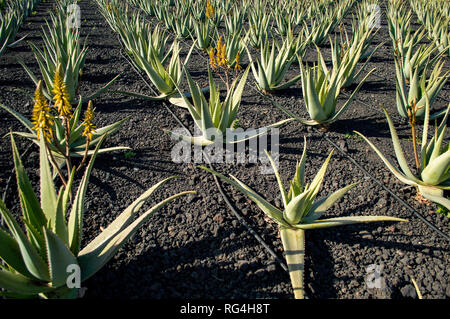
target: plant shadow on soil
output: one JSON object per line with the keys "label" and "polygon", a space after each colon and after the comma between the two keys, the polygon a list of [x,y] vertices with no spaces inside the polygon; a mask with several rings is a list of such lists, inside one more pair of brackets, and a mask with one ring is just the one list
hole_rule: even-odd
{"label": "plant shadow on soil", "polygon": [[[396,90],[395,85],[394,85],[383,80],[366,80],[363,85],[364,86],[364,90],[368,93],[373,92],[384,92],[388,93],[397,91]],[[352,84],[352,85],[347,91],[353,92],[353,91],[357,84]]]}
{"label": "plant shadow on soil", "polygon": [[[134,257],[128,264],[122,264],[116,268],[105,266],[99,273],[103,273],[100,277],[121,278],[110,288],[122,290],[124,295],[133,296],[140,298],[199,298],[231,298],[234,289],[240,289],[252,294],[252,289],[261,289],[268,285],[275,286],[283,282],[281,276],[273,276],[273,272],[254,273],[250,275],[244,271],[231,270],[219,268],[229,263],[225,261],[219,262],[213,261],[211,266],[204,265],[192,266],[194,262],[216,257],[223,252],[230,254],[235,251],[245,248],[240,241],[230,241],[226,244],[221,244],[220,250],[213,251],[204,249],[205,245],[210,246],[212,242],[220,243],[233,232],[245,231],[242,225],[237,229],[230,229],[222,231],[218,237],[211,236],[187,243],[180,247],[167,249],[157,245],[148,249],[143,253]],[[133,284],[127,281],[126,275],[134,272],[138,272],[134,276],[140,273],[144,276],[136,280],[145,281],[150,279],[154,285]],[[158,291],[153,289],[158,279],[167,280],[180,288],[175,290],[172,286]],[[246,262],[246,268],[262,268],[258,260]],[[240,280],[238,287],[226,284],[227,280],[219,277]],[[265,297],[274,298],[286,298],[286,293],[270,293]],[[180,263],[165,264],[174,260],[169,257],[174,255],[183,257]],[[95,287],[95,276],[86,282],[88,287]],[[214,284],[211,288],[206,282],[217,279],[219,287]],[[278,265],[274,272],[284,272]],[[215,291],[204,292],[206,286]],[[142,271],[146,269],[150,270],[147,275]],[[132,237],[129,242],[134,242]],[[156,261],[154,256],[159,256]],[[225,295],[228,290],[229,296]],[[102,297],[108,298],[107,294]],[[219,269],[213,267],[218,265]],[[95,293],[97,299],[99,294]],[[184,280],[188,279],[189,284]],[[178,266],[182,267],[181,271]],[[165,273],[159,278],[163,272]]]}
{"label": "plant shadow on soil", "polygon": [[379,124],[384,122],[381,116],[378,118],[369,118],[362,116],[360,117],[354,117],[351,119],[341,119],[337,122],[332,123],[329,128],[329,132],[336,133],[343,135],[349,133],[353,133],[354,130],[360,132],[369,138],[390,138],[391,137],[389,129],[387,125],[385,129]]}

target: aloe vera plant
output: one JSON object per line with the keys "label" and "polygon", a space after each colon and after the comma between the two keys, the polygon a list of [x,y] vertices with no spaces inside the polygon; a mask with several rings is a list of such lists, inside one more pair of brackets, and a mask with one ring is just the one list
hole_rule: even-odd
{"label": "aloe vera plant", "polygon": [[[119,90],[116,92],[148,100],[162,100],[166,99],[170,102],[178,106],[181,100],[181,99],[176,88],[181,82],[183,78],[182,68],[186,66],[189,60],[195,45],[194,43],[191,48],[182,64],[180,60],[180,50],[179,43],[175,40],[162,60],[154,51],[156,51],[150,45],[146,44],[149,50],[154,53],[147,54],[142,50],[143,46],[130,48],[130,56],[132,59],[134,65],[138,67],[138,69],[144,72],[153,84],[160,95],[156,96],[152,96]],[[163,64],[167,64],[166,68]]]}
{"label": "aloe vera plant", "polygon": [[370,60],[371,56],[377,51],[374,50],[357,72],[357,66],[362,56],[363,50],[365,46],[365,41],[370,35],[370,30],[360,37],[354,36],[350,41],[347,36],[344,44],[336,44],[336,37],[333,42],[330,38],[333,68],[338,74],[340,81],[340,87],[346,88],[353,84],[361,75]]}
{"label": "aloe vera plant", "polygon": [[215,175],[233,186],[249,198],[270,218],[278,224],[295,299],[304,299],[305,231],[309,230],[361,223],[388,221],[407,221],[403,219],[386,216],[354,216],[330,218],[321,218],[332,205],[359,183],[354,183],[340,189],[329,195],[316,200],[317,195],[324,178],[327,168],[333,152],[331,152],[310,184],[305,184],[306,140],[306,136],[301,161],[297,163],[295,176],[290,183],[288,192],[284,187],[276,166],[270,155],[266,152],[272,165],[280,190],[284,209],[279,209],[271,204],[248,186],[232,175],[229,178],[211,169],[201,166],[199,167]]}
{"label": "aloe vera plant", "polygon": [[[59,169],[66,163],[69,177],[72,169],[71,160],[74,157],[81,157],[82,159],[79,169],[83,166],[87,157],[93,154],[93,149],[100,142],[101,136],[111,134],[118,130],[126,118],[111,125],[97,129],[92,121],[94,116],[94,109],[91,101],[89,101],[84,119],[80,121],[82,102],[81,98],[74,112],[72,114],[72,106],[69,101],[69,94],[65,83],[63,80],[62,68],[60,65],[55,73],[53,102],[51,105],[43,94],[42,81],[39,81],[34,96],[34,103],[31,121],[11,108],[0,103],[0,106],[15,117],[28,129],[29,133],[23,132],[10,132],[29,139],[33,142],[39,145],[39,140],[42,139],[41,130],[44,132],[44,137],[48,148],[51,161],[61,178],[65,184],[65,179]],[[128,149],[127,147],[112,147],[98,150],[101,153],[117,150]]]}
{"label": "aloe vera plant", "polygon": [[[241,31],[235,31],[237,32],[225,34],[224,40],[225,48],[226,60],[228,61],[229,67],[235,67],[236,65],[237,58],[244,50],[247,46],[248,40],[248,35],[242,38],[241,35]],[[217,34],[216,38],[219,36]]]}
{"label": "aloe vera plant", "polygon": [[132,56],[138,50],[140,56],[145,57],[146,61],[151,61],[155,55],[162,62],[171,51],[166,52],[166,47],[168,36],[167,32],[160,27],[160,25],[152,26],[150,23],[146,22],[144,18],[137,14],[134,19],[129,17],[127,13],[124,17],[120,16],[114,22],[114,24],[116,31],[119,35],[127,53]]}
{"label": "aloe vera plant", "polygon": [[310,118],[309,120],[299,117],[272,99],[272,103],[289,116],[304,124],[313,126],[318,125],[327,125],[337,120],[347,108],[354,98],[362,85],[374,70],[371,70],[360,82],[351,95],[340,109],[336,110],[338,97],[343,84],[338,70],[328,70],[322,55],[317,46],[318,56],[318,64],[311,68],[307,65],[303,67],[303,61],[299,61],[301,71],[302,87],[303,96],[306,108]]}
{"label": "aloe vera plant", "polygon": [[[289,41],[283,41],[281,48],[273,39],[271,47],[268,40],[261,44],[260,53],[260,59],[256,60],[257,69],[255,66],[248,48],[246,48],[249,60],[250,60],[252,71],[257,84],[258,88],[264,92],[270,92],[285,89],[293,85],[300,79],[301,75],[299,75],[281,84],[287,71],[294,60],[295,56],[291,55],[291,47]],[[278,51],[276,57],[275,54],[276,46]]]}
{"label": "aloe vera plant", "polygon": [[175,177],[170,177],[158,183],[146,191],[128,207],[105,229],[82,249],[84,205],[86,193],[94,161],[102,142],[99,142],[75,194],[72,205],[69,205],[73,186],[74,170],[68,184],[57,190],[54,185],[46,152],[45,139],[40,139],[40,201],[34,191],[21,160],[13,136],[11,135],[14,162],[25,232],[7,208],[4,202],[0,199],[0,212],[6,223],[7,228],[0,227],[0,257],[7,265],[0,267],[0,288],[6,289],[1,294],[8,297],[21,298],[39,297],[44,298],[76,298],[79,290],[71,284],[69,276],[73,274],[71,269],[79,270],[80,282],[84,281],[92,276],[104,266],[148,218],[162,207],[179,197],[194,192],[183,192],[164,199],[137,217],[139,211],[147,199],[159,188]]}
{"label": "aloe vera plant", "polygon": [[17,13],[12,10],[8,10],[4,12],[0,12],[0,57],[4,53],[8,46],[12,45],[15,38],[18,30],[20,26],[20,21],[18,17],[17,18]]}
{"label": "aloe vera plant", "polygon": [[[32,49],[41,73],[41,78],[45,81],[44,95],[49,99],[53,90],[53,80],[58,66],[61,65],[64,71],[65,81],[69,95],[69,99],[71,103],[76,103],[75,99],[79,85],[80,79],[84,65],[87,49],[86,42],[81,46],[80,34],[80,30],[76,28],[72,28],[68,22],[69,18],[64,7],[60,5],[56,13],[51,13],[51,25],[48,21],[46,22],[47,32],[43,27],[42,32],[42,36],[44,43],[42,49],[31,42],[29,43]],[[89,96],[84,98],[82,102],[86,102],[95,98],[104,92],[118,79],[119,74],[104,86]],[[23,67],[35,84],[38,85],[39,79],[21,59],[17,60]]]}
{"label": "aloe vera plant", "polygon": [[247,11],[249,6],[248,2],[241,5],[243,6],[233,6],[232,11],[232,13],[226,16],[225,17],[225,26],[226,34],[233,34],[237,32],[241,33],[243,27],[243,23],[245,20],[247,15]]}
{"label": "aloe vera plant", "polygon": [[[367,0],[362,2],[358,8],[356,16],[352,21],[353,37],[364,41],[364,43],[361,54],[360,61],[367,58],[373,54],[377,49],[385,43],[383,42],[381,43],[373,49],[370,48],[374,38],[380,29],[377,23],[381,19],[379,10],[375,9],[377,1],[372,0]],[[369,34],[365,36],[368,32]]]}
{"label": "aloe vera plant", "polygon": [[[81,109],[82,105],[80,102],[76,107],[70,122],[70,129],[71,133],[69,145],[70,153],[70,157],[78,158],[82,158],[84,155],[86,147],[86,139],[82,136],[83,128],[83,124],[80,119],[81,115]],[[51,126],[52,134],[55,138],[49,143],[50,148],[58,163],[62,163],[64,158],[60,150],[66,150],[65,130],[63,120],[58,117],[54,117],[54,124]],[[7,111],[23,124],[28,131],[29,132],[22,132],[14,131],[12,134],[29,139],[34,143],[39,145],[39,141],[37,133],[34,129],[31,121],[13,109],[5,105],[0,103],[0,107]],[[118,131],[127,118],[121,120],[107,126],[96,129],[96,132],[94,133],[90,142],[90,148],[87,153],[90,157],[94,153],[94,149],[101,139],[103,135],[111,135]],[[99,154],[114,151],[130,149],[128,148],[130,147],[119,146],[115,147],[102,148],[98,150]]]}
{"label": "aloe vera plant", "polygon": [[388,4],[387,16],[388,28],[389,34],[393,42],[394,43],[405,37],[409,32],[410,23],[412,16],[411,10],[406,10],[405,6],[393,3]]}
{"label": "aloe vera plant", "polygon": [[206,0],[206,4],[203,2],[199,2],[203,4],[204,4],[204,16],[213,23],[215,27],[218,27],[221,23],[223,18],[229,10],[225,7],[227,4],[230,5],[232,4],[227,1],[228,2],[218,1],[212,1]]}
{"label": "aloe vera plant", "polygon": [[370,140],[360,133],[355,131],[358,134],[368,143],[398,180],[408,185],[415,186],[420,194],[425,198],[431,201],[450,209],[450,200],[444,196],[443,191],[450,189],[450,151],[448,144],[444,146],[444,140],[447,120],[450,109],[450,104],[448,105],[447,110],[439,126],[435,127],[435,131],[434,136],[428,140],[430,104],[426,96],[424,125],[419,159],[419,152],[416,147],[414,123],[417,107],[414,105],[409,108],[410,120],[412,127],[413,142],[416,164],[417,174],[410,169],[407,161],[393,122],[385,108],[383,110],[386,116],[390,130],[393,145],[397,161],[400,168],[398,168],[390,161],[385,156]]}
{"label": "aloe vera plant", "polygon": [[155,14],[155,6],[159,4],[157,3],[152,1],[140,0],[129,0],[129,3],[135,5],[135,6],[140,8],[143,11],[149,16],[154,16]]}
{"label": "aloe vera plant", "polygon": [[406,78],[409,81],[412,77],[413,70],[418,69],[421,73],[429,61],[433,63],[439,59],[443,52],[436,54],[430,61],[430,56],[436,52],[437,48],[434,44],[420,44],[424,37],[426,30],[423,26],[414,31],[415,32],[410,31],[411,10],[407,15],[406,13],[400,14],[401,11],[395,13],[388,21],[390,26],[389,31],[393,44],[395,56],[400,57],[401,58]]}
{"label": "aloe vera plant", "polygon": [[209,48],[210,48],[213,40],[213,36],[214,26],[210,21],[210,20],[203,21],[192,18],[192,21],[193,27],[195,31],[191,36],[196,45],[197,48],[205,51]]}
{"label": "aloe vera plant", "polygon": [[406,78],[409,82],[413,76],[413,70],[417,70],[421,72],[425,69],[426,65],[430,63],[432,64],[440,58],[444,52],[444,51],[435,55],[431,60],[430,57],[438,48],[433,44],[427,45],[417,45],[417,49],[413,52],[415,45],[410,43],[415,40],[412,39],[411,38],[411,41],[406,43],[404,47],[398,46],[398,51],[397,55],[401,58]]}
{"label": "aloe vera plant", "polygon": [[328,35],[335,27],[339,23],[338,15],[336,10],[327,9],[325,13],[320,14],[311,20],[311,25],[309,29],[307,25],[305,20],[304,23],[304,28],[306,36],[310,39],[311,42],[318,46],[322,45],[326,40]]}
{"label": "aloe vera plant", "polygon": [[158,95],[154,96],[120,90],[115,92],[139,98],[156,101],[167,100],[173,104],[183,106],[182,99],[178,94],[176,88],[176,84],[180,84],[182,80],[182,69],[188,62],[195,46],[195,42],[191,47],[183,63],[181,63],[180,54],[181,48],[176,38],[167,50],[167,32],[158,26],[154,26],[142,19],[139,14],[133,17],[129,11],[128,7],[115,0],[111,3],[111,9],[102,8],[102,3],[99,3],[102,12],[113,30],[118,33],[133,66],[138,70],[144,73],[153,85]]}
{"label": "aloe vera plant", "polygon": [[450,27],[449,29],[450,21],[450,17],[442,16],[440,21],[438,21],[434,25],[431,31],[431,37],[435,42],[436,47],[437,47],[439,52],[444,53],[450,58]]}
{"label": "aloe vera plant", "polygon": [[411,1],[411,5],[417,16],[419,21],[421,22],[428,32],[428,37],[436,46],[440,52],[445,52],[450,57],[450,37],[449,26],[450,22],[449,9],[450,11],[449,3],[444,1]]}
{"label": "aloe vera plant", "polygon": [[243,72],[241,79],[237,76],[231,85],[223,102],[220,99],[220,91],[215,84],[211,71],[208,67],[209,83],[209,101],[207,101],[202,91],[197,83],[193,81],[188,71],[184,69],[189,86],[192,98],[192,105],[185,95],[182,95],[186,107],[189,111],[196,125],[202,132],[202,136],[188,136],[173,132],[167,132],[175,137],[192,144],[203,146],[212,144],[217,142],[232,143],[237,143],[260,135],[265,133],[267,128],[280,126],[290,120],[284,120],[268,126],[263,129],[257,129],[250,132],[242,132],[236,131],[236,121],[242,95],[250,67]]}
{"label": "aloe vera plant", "polygon": [[182,4],[176,8],[173,12],[169,11],[170,10],[165,11],[164,18],[163,20],[168,30],[173,31],[178,39],[188,38],[193,32],[193,27],[189,11],[190,11],[189,7]]}
{"label": "aloe vera plant", "polygon": [[269,27],[271,14],[266,12],[266,10],[259,4],[255,9],[251,8],[248,14],[249,24],[249,28],[246,33],[246,37],[248,37],[248,42],[252,47],[256,48],[260,48],[263,43],[268,40],[269,34]]}
{"label": "aloe vera plant", "polygon": [[287,11],[277,6],[276,6],[273,12],[274,20],[275,18],[277,28],[276,29],[277,33],[281,36],[285,36],[295,28],[295,23],[294,25],[293,17],[289,15]]}
{"label": "aloe vera plant", "polygon": [[8,47],[13,47],[26,38],[26,35],[20,39],[16,40],[16,36],[19,29],[22,24],[24,19],[31,14],[35,7],[41,0],[20,0],[12,1],[2,0],[0,3],[0,57]]}

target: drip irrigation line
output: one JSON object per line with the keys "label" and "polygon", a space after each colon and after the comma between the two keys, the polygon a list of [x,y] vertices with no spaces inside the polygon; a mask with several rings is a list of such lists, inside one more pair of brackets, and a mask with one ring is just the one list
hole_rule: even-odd
{"label": "drip irrigation line", "polygon": [[[236,218],[254,237],[267,251],[279,264],[284,271],[289,272],[288,268],[273,250],[262,238],[245,220],[242,216],[235,208],[224,191],[219,181],[215,175],[212,175],[218,190],[223,199]],[[144,80],[144,82],[153,93],[153,94],[157,94],[152,87],[148,82],[136,68],[132,62],[124,55],[121,49],[121,54],[132,67],[135,72]],[[169,107],[167,101],[163,100],[161,101],[165,108],[174,118],[186,131],[190,132],[189,130]],[[202,149],[202,153],[210,169],[214,170],[211,162],[207,153]]]}

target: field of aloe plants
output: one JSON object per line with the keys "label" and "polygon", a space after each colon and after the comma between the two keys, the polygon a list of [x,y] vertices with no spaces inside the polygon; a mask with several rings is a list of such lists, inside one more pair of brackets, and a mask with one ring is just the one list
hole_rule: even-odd
{"label": "field of aloe plants", "polygon": [[444,299],[450,297],[449,267],[450,151],[447,124],[450,108],[450,2],[438,0],[77,0],[0,0],[0,196],[0,296],[7,298],[134,298],[232,299],[236,298],[299,299]]}

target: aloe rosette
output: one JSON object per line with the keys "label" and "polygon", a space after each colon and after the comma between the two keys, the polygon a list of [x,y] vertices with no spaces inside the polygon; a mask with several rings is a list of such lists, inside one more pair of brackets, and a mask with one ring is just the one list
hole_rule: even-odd
{"label": "aloe rosette", "polygon": [[168,178],[158,183],[146,191],[129,206],[107,227],[94,239],[82,248],[84,204],[90,174],[101,143],[99,142],[81,180],[69,212],[69,205],[75,172],[75,168],[67,186],[63,186],[57,191],[53,182],[43,138],[40,143],[40,201],[35,193],[25,171],[12,135],[11,137],[17,181],[25,232],[7,208],[4,202],[0,199],[0,212],[8,228],[0,227],[0,257],[7,265],[0,265],[0,288],[6,290],[0,293],[6,297],[21,298],[39,297],[44,298],[77,298],[78,289],[67,284],[70,279],[68,269],[80,269],[80,282],[84,281],[92,276],[104,266],[148,218],[162,207],[180,196],[194,192],[183,192],[164,199],[137,217],[139,211],[147,200],[154,192],[173,178]]}
{"label": "aloe rosette", "polygon": [[264,213],[278,224],[295,298],[304,299],[304,277],[305,239],[305,231],[351,224],[387,221],[407,221],[403,219],[386,216],[354,216],[330,218],[321,218],[332,205],[359,183],[354,183],[340,189],[329,195],[315,200],[320,188],[333,152],[331,152],[310,184],[305,184],[306,140],[306,136],[301,161],[297,163],[295,176],[290,183],[290,188],[286,192],[274,161],[266,151],[273,168],[280,190],[284,209],[280,209],[272,205],[261,196],[234,176],[229,178],[211,169],[201,166],[199,167],[213,174],[237,188],[241,192],[252,200]]}
{"label": "aloe rosette", "polygon": [[208,67],[209,83],[209,100],[208,102],[198,84],[193,81],[188,71],[185,69],[186,78],[187,78],[192,98],[192,104],[183,93],[182,95],[185,105],[192,117],[196,125],[202,132],[202,136],[188,136],[169,131],[168,133],[175,137],[195,145],[206,146],[217,142],[232,143],[236,143],[256,137],[267,132],[267,128],[277,127],[291,120],[291,119],[281,121],[261,129],[256,129],[251,132],[240,132],[236,130],[236,121],[242,95],[249,71],[250,67],[249,65],[243,73],[241,78],[237,77],[233,82],[228,91],[224,101],[220,100],[220,92],[213,80],[211,71]]}
{"label": "aloe rosette", "polygon": [[[86,139],[82,134],[84,129],[82,121],[80,121],[81,111],[81,98],[69,122],[70,130],[70,139],[69,143],[70,157],[83,157],[86,149]],[[48,145],[59,165],[63,165],[64,161],[64,157],[61,153],[61,150],[66,150],[66,144],[63,119],[56,117],[54,119],[54,123],[51,127],[54,137]],[[7,111],[22,123],[29,132],[21,132],[15,131],[11,133],[28,139],[39,146],[39,141],[37,133],[33,128],[33,125],[31,121],[16,111],[9,107],[0,103],[0,107]],[[103,135],[111,135],[118,131],[127,118],[121,120],[114,123],[97,129],[92,135],[92,139],[89,144],[89,148],[87,155],[91,156],[94,152],[95,147],[101,140]],[[122,150],[126,150],[130,147],[120,146],[115,147],[101,148],[96,152],[100,153]]]}
{"label": "aloe rosette", "polygon": [[[32,42],[28,43],[31,47],[40,70],[41,76],[45,83],[44,95],[50,99],[54,88],[53,81],[56,72],[60,64],[63,70],[64,78],[69,95],[69,99],[72,104],[76,103],[75,99],[77,94],[84,66],[87,51],[86,42],[82,44],[80,38],[81,31],[76,28],[72,28],[69,23],[69,18],[67,15],[66,9],[63,5],[59,4],[56,13],[51,13],[51,25],[47,20],[46,25],[47,31],[42,29],[43,46],[40,48]],[[110,86],[117,80],[120,75],[117,75],[104,86],[93,93],[89,96],[82,99],[83,103],[94,99],[109,89]],[[25,63],[24,61],[18,58],[18,60],[36,86],[40,80]]]}
{"label": "aloe rosette", "polygon": [[264,42],[268,40],[269,34],[269,26],[272,13],[267,13],[260,3],[257,3],[256,9],[250,9],[248,15],[248,29],[246,32],[246,36],[250,45],[255,48],[259,48]]}
{"label": "aloe rosette", "polygon": [[353,38],[349,40],[346,33],[346,40],[341,44],[336,44],[336,36],[333,42],[330,37],[333,69],[337,72],[340,79],[340,84],[342,88],[347,88],[357,81],[362,74],[374,53],[377,51],[381,44],[376,47],[369,55],[365,57],[365,61],[358,71],[357,66],[362,57],[365,48],[367,50],[367,42],[371,35],[373,29],[368,29],[363,33],[360,31],[355,32]]}
{"label": "aloe rosette", "polygon": [[11,9],[0,11],[0,57],[4,53],[8,46],[13,45],[14,40],[19,29],[21,23],[20,19],[15,11]]}
{"label": "aloe rosette", "polygon": [[318,125],[327,125],[337,120],[344,112],[350,104],[367,78],[369,77],[374,70],[373,69],[364,77],[344,104],[338,111],[336,108],[339,94],[342,87],[341,75],[338,70],[333,69],[329,71],[322,56],[319,49],[317,47],[318,55],[318,63],[314,67],[304,66],[302,60],[299,61],[301,74],[302,91],[306,109],[311,119],[305,119],[296,115],[272,99],[272,103],[289,116],[304,124],[313,126]]}
{"label": "aloe rosette", "polygon": [[194,31],[191,35],[192,40],[195,42],[197,48],[206,51],[211,45],[213,41],[213,36],[212,36],[214,29],[214,25],[208,20],[205,21],[196,19],[191,16],[191,20],[193,25]]}
{"label": "aloe rosette", "polygon": [[[181,50],[177,41],[175,40],[168,52],[162,60],[157,54],[144,55],[140,48],[130,48],[130,54],[136,66],[145,73],[160,94],[157,96],[152,96],[119,90],[117,92],[131,96],[149,100],[167,100],[173,104],[184,107],[184,104],[180,94],[184,96],[184,93],[179,93],[176,87],[180,85],[183,78],[183,74],[182,70],[187,64],[195,45],[193,44],[182,64],[180,60],[180,52]],[[151,46],[149,50],[154,50]],[[165,63],[168,66],[164,67]]]}
{"label": "aloe rosette", "polygon": [[[301,75],[296,76],[288,81],[281,83],[283,80],[287,71],[294,60],[295,55],[291,54],[291,49],[289,41],[285,40],[280,48],[274,39],[271,46],[269,46],[269,41],[265,41],[261,44],[260,53],[260,59],[256,60],[256,68],[248,48],[246,46],[248,57],[250,61],[253,74],[257,84],[258,88],[264,92],[269,92],[286,89],[296,83],[300,79]],[[276,56],[275,53],[276,48],[279,48]]]}

